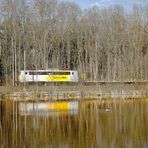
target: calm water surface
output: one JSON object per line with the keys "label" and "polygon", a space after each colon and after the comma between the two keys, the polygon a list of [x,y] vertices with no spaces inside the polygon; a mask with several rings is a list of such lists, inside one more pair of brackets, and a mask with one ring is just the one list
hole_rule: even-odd
{"label": "calm water surface", "polygon": [[134,100],[128,100],[116,99],[111,101],[90,101],[56,102],[45,102],[28,103],[8,101],[0,101],[0,148],[67,148],[148,148],[148,99]]}

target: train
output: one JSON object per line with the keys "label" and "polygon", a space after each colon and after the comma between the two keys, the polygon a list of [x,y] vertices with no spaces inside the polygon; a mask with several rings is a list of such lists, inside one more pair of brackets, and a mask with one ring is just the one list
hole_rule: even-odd
{"label": "train", "polygon": [[21,70],[19,77],[19,82],[23,83],[26,82],[46,82],[44,83],[49,82],[78,82],[79,80],[78,76],[78,72],[75,70],[67,70],[51,69],[47,69],[43,70]]}
{"label": "train", "polygon": [[112,85],[123,84],[148,84],[148,81],[114,81],[100,81],[86,80],[86,73],[81,74],[81,77],[79,78],[77,70],[68,70],[50,69],[46,69],[42,70],[21,70],[20,73],[19,77],[17,82],[20,83],[33,83],[37,82],[38,83],[45,84],[53,82],[54,84],[54,82],[58,83],[59,82],[63,83],[64,82],[69,83],[71,82],[76,84],[76,83],[80,84],[89,85],[99,84],[104,85],[108,84]]}

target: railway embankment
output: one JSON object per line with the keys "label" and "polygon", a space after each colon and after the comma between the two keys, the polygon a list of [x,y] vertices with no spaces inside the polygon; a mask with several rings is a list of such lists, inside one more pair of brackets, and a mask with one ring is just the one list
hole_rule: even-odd
{"label": "railway embankment", "polygon": [[91,99],[115,99],[119,98],[122,99],[141,98],[148,98],[148,85],[142,84],[143,85],[127,84],[118,84],[112,85],[108,84],[102,85],[83,85],[79,84],[75,85],[68,85],[65,84],[61,85],[57,85],[43,86],[45,85],[40,86],[36,85],[32,85],[16,86],[17,87],[9,86],[0,86],[0,99],[5,99],[25,101],[27,100],[30,101],[38,100],[42,101],[57,100],[75,100],[86,99],[84,100]]}

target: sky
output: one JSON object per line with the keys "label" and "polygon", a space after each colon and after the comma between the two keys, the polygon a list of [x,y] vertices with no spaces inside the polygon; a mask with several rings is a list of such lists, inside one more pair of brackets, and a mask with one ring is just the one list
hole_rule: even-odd
{"label": "sky", "polygon": [[63,0],[65,1],[74,2],[80,6],[80,8],[84,9],[87,8],[94,6],[97,6],[101,8],[105,8],[109,6],[117,5],[121,5],[126,9],[128,10],[129,8],[129,10],[132,9],[133,6],[136,5],[145,6],[143,5],[148,5],[148,0]]}

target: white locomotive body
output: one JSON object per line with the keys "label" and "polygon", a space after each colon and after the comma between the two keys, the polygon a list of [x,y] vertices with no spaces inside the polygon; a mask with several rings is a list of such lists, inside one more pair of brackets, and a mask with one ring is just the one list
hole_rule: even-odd
{"label": "white locomotive body", "polygon": [[44,70],[22,70],[19,76],[19,81],[23,83],[24,82],[76,82],[80,81],[78,79],[78,72],[75,70],[66,70],[50,69],[46,69]]}

